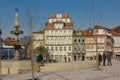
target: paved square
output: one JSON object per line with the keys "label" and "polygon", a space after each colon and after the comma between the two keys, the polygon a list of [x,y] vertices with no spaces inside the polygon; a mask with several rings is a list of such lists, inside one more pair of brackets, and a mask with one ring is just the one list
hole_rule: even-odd
{"label": "paved square", "polygon": [[[78,70],[66,71],[52,72],[48,72],[42,73],[44,72],[36,73],[35,71],[35,76],[37,79],[38,80],[120,80],[120,61],[116,60],[112,60],[112,66],[107,66],[103,67],[103,65],[101,70],[96,70],[95,68],[89,69]],[[24,73],[16,75],[8,75],[1,77],[1,80],[28,80],[32,78],[31,75],[31,73],[29,72],[25,73]]]}

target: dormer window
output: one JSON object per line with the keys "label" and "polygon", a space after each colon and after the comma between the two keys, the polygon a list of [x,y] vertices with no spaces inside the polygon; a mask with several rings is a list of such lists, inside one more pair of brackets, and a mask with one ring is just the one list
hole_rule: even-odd
{"label": "dormer window", "polygon": [[57,18],[62,18],[62,14],[57,14],[57,16],[56,14]]}
{"label": "dormer window", "polygon": [[55,23],[54,25],[56,29],[62,29],[63,27],[63,23]]}

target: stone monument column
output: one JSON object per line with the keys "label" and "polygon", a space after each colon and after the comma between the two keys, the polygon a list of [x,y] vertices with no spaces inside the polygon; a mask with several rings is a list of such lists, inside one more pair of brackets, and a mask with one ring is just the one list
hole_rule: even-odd
{"label": "stone monument column", "polygon": [[16,36],[14,44],[13,42],[12,44],[15,48],[14,56],[14,60],[18,60],[19,58],[19,49],[21,46],[21,42],[19,42],[19,35],[24,33],[22,32],[24,31],[20,31],[19,28],[20,27],[19,20],[18,11],[19,11],[17,7],[15,10],[16,11],[15,20],[14,26],[15,30],[10,32],[12,33],[10,34],[14,34]]}

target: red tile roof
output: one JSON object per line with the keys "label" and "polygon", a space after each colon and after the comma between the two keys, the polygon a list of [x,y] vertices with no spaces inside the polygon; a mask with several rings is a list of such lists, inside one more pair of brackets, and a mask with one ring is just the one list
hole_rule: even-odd
{"label": "red tile roof", "polygon": [[4,44],[9,46],[20,45],[27,45],[27,43],[21,42],[16,41],[15,38],[9,37],[7,37],[4,41],[3,39]]}
{"label": "red tile roof", "polygon": [[83,30],[83,34],[87,36],[87,35],[90,36],[88,35],[93,35],[93,32],[91,32],[88,30]]}
{"label": "red tile roof", "polygon": [[[56,22],[52,23],[47,22],[45,25],[45,29],[54,29],[54,23]],[[68,23],[64,23],[65,28],[73,28],[74,24],[75,23],[72,22]]]}
{"label": "red tile roof", "polygon": [[111,34],[114,36],[120,36],[120,26],[116,26],[116,27],[111,28]]}
{"label": "red tile roof", "polygon": [[43,34],[44,32],[44,30],[40,30],[32,33],[35,33],[33,34],[39,33]]}
{"label": "red tile roof", "polygon": [[51,13],[49,18],[54,19],[52,18],[56,18],[55,14],[53,12],[52,15]]}
{"label": "red tile roof", "polygon": [[[79,29],[75,30],[74,31],[74,35],[79,35],[83,35],[83,31]],[[79,33],[80,33],[81,34],[79,34]]]}
{"label": "red tile roof", "polygon": [[15,38],[10,37],[6,37],[8,38],[4,39],[4,41],[15,41]]}
{"label": "red tile roof", "polygon": [[63,18],[70,18],[69,14],[67,13],[66,12],[63,16]]}

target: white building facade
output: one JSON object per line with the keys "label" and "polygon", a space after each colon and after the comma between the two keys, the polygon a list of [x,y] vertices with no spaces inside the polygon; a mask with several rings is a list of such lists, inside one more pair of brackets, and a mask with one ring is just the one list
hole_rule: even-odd
{"label": "white building facade", "polygon": [[114,41],[113,49],[114,53],[114,57],[119,58],[120,60],[120,26],[116,26],[118,27],[115,27],[111,29],[111,33],[113,37]]}
{"label": "white building facade", "polygon": [[113,38],[110,32],[110,29],[100,26],[96,25],[95,28],[94,34],[96,34],[97,38],[97,45],[98,53],[104,54],[102,53],[104,52],[113,52],[113,41],[114,43]]}
{"label": "white building facade", "polygon": [[[110,32],[110,29],[106,28],[101,26],[95,25],[93,31],[92,33],[91,31],[91,36],[89,32],[87,32],[85,41],[86,45],[86,60],[96,60],[96,56],[98,55],[99,52],[102,56],[103,52],[113,52],[113,38]],[[95,40],[96,38],[96,42]]]}
{"label": "white building facade", "polygon": [[64,60],[66,56],[67,61],[68,59],[71,60],[72,60],[72,42],[73,28],[74,26],[73,21],[72,23],[70,17],[68,13],[63,14],[65,15],[59,14],[51,14],[49,19],[47,23],[45,25],[45,31],[44,29],[45,35],[45,46],[48,50],[49,56],[50,54],[50,59],[56,60],[58,62],[64,61]]}

